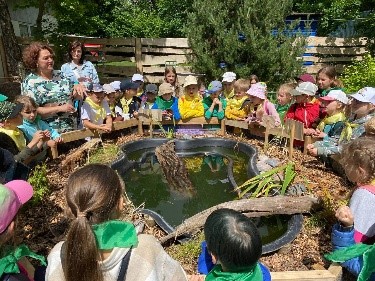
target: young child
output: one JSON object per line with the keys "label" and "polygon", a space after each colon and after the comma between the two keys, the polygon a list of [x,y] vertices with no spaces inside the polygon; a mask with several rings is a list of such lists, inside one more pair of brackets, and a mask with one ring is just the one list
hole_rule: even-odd
{"label": "young child", "polygon": [[285,122],[284,121],[284,118],[286,113],[290,107],[292,103],[292,100],[291,91],[297,86],[293,83],[286,83],[281,85],[277,91],[277,103],[275,106],[277,112],[278,112],[280,119],[281,123]]}
{"label": "young child", "polygon": [[247,117],[246,116],[246,112],[242,106],[244,102],[247,98],[246,92],[250,87],[250,81],[245,79],[238,79],[238,80],[234,82],[234,93],[235,93],[234,97],[227,100],[227,106],[225,112],[225,114],[226,118],[231,119],[238,120],[242,120]]}
{"label": "young child", "polygon": [[249,80],[251,85],[254,84],[259,83],[260,81],[257,75],[253,74],[251,76],[250,74]]}
{"label": "young child", "polygon": [[166,253],[160,244],[153,236],[144,234],[137,234],[133,224],[119,219],[124,207],[124,185],[116,172],[106,165],[100,164],[89,164],[77,170],[69,177],[65,191],[65,197],[67,204],[67,212],[72,220],[65,240],[54,246],[48,257],[48,265],[46,273],[46,281],[83,281],[102,280],[106,281],[113,280],[188,280],[181,266]]}
{"label": "young child", "polygon": [[89,84],[88,89],[87,96],[82,106],[81,117],[82,126],[89,129],[100,130],[107,132],[112,132],[112,117],[110,109],[107,102],[104,100],[105,94],[103,87],[99,84]]}
{"label": "young child", "polygon": [[155,102],[158,91],[158,89],[157,85],[153,84],[148,84],[146,87],[145,92],[141,97],[141,104],[140,108],[143,109],[151,109],[153,106]]}
{"label": "young child", "polygon": [[317,156],[325,161],[329,161],[327,157],[339,153],[344,143],[357,138],[364,134],[365,130],[365,123],[375,116],[375,88],[369,87],[365,87],[357,92],[356,94],[351,95],[352,100],[350,105],[351,111],[351,115],[345,124],[345,126],[340,135],[331,137],[327,139],[313,143],[307,146],[308,153],[313,156]]}
{"label": "young child", "polygon": [[111,113],[112,119],[112,121],[116,122],[117,121],[123,121],[124,119],[122,116],[123,112],[122,112],[121,108],[116,105],[117,104],[116,97],[116,90],[110,85],[112,84],[104,84],[103,86],[103,90],[106,95],[105,99],[107,102]]}
{"label": "young child", "polygon": [[[375,252],[375,246],[371,244],[375,243],[375,214],[373,211],[375,207],[375,182],[374,178],[375,172],[375,139],[373,135],[369,137],[361,137],[346,144],[342,150],[340,162],[342,165],[349,180],[357,184],[357,186],[353,193],[348,206],[341,206],[336,212],[336,216],[338,223],[333,226],[332,237],[333,250],[340,250],[326,257],[330,260],[338,262],[350,272],[356,276],[360,276],[359,280],[375,280],[375,269],[373,260]],[[366,244],[356,244],[361,242]]]}
{"label": "young child", "polygon": [[222,83],[219,81],[212,81],[209,85],[207,90],[209,95],[203,99],[203,104],[205,112],[205,115],[204,115],[206,119],[210,119],[212,117],[217,117],[219,121],[220,120],[224,119],[225,115],[226,101],[226,99],[220,97],[222,90]]}
{"label": "young child", "polygon": [[143,75],[137,73],[133,75],[131,80],[138,85],[136,96],[139,97],[143,94],[143,91],[144,79]]}
{"label": "young child", "polygon": [[337,73],[335,67],[331,66],[327,66],[320,69],[317,74],[317,78],[318,92],[318,96],[322,97],[327,95],[331,89],[342,89],[343,86],[341,81],[337,78]]}
{"label": "young child", "polygon": [[120,88],[121,82],[122,81],[114,81],[110,83],[110,84],[115,91],[115,97],[116,103],[122,98],[123,94]]}
{"label": "young child", "polygon": [[345,112],[345,106],[350,102],[347,96],[342,90],[331,90],[328,95],[320,98],[321,102],[321,105],[325,110],[327,114],[325,118],[319,123],[315,131],[312,131],[311,134],[316,138],[320,138],[327,139],[334,136],[340,135],[344,126],[344,123],[346,119]]}
{"label": "young child", "polygon": [[181,89],[177,79],[177,74],[176,69],[172,66],[167,66],[165,67],[164,76],[164,82],[169,83],[171,84],[174,89],[173,97],[174,96],[178,98],[180,95]]}
{"label": "young child", "polygon": [[185,78],[184,87],[184,95],[179,98],[178,103],[178,108],[182,119],[185,119],[204,116],[204,108],[202,102],[198,93],[198,82],[196,77],[190,75]]}
{"label": "young child", "polygon": [[135,83],[128,79],[121,81],[120,88],[122,92],[124,94],[117,105],[120,107],[123,112],[123,116],[125,120],[129,120],[131,118],[137,118],[138,116],[138,111],[140,107],[141,101],[139,97],[137,97],[137,90],[139,86],[137,83]]}
{"label": "young child", "polygon": [[285,119],[291,119],[302,122],[304,124],[305,132],[311,132],[307,129],[312,128],[313,123],[319,118],[319,104],[313,101],[314,96],[317,90],[317,86],[310,82],[301,82],[295,89],[291,91],[291,93],[295,100],[295,104],[292,104],[285,115]]}
{"label": "young child", "polygon": [[58,132],[50,127],[46,122],[42,120],[40,116],[37,113],[37,108],[38,106],[33,98],[24,95],[16,97],[15,101],[18,103],[23,104],[23,108],[21,112],[23,119],[23,124],[17,127],[23,132],[28,144],[33,138],[34,134],[38,131],[43,131],[44,137],[38,144],[38,148],[46,148],[48,147],[53,148],[57,146],[57,144],[63,142],[63,140]]}
{"label": "young child", "polygon": [[281,124],[279,115],[276,110],[274,105],[266,99],[266,88],[259,83],[251,85],[250,89],[247,92],[250,98],[250,107],[246,110],[248,113],[248,117],[244,120],[249,123],[255,122],[262,125],[262,119],[264,115],[273,116],[275,121],[275,126],[279,126]]}
{"label": "young child", "polygon": [[6,101],[2,101],[4,102],[0,102],[0,142],[1,148],[5,149],[9,151],[13,154],[16,161],[21,162],[25,164],[29,164],[34,158],[39,160],[40,149],[37,145],[45,136],[44,132],[40,130],[36,132],[30,142],[26,145],[26,140],[24,135],[21,130],[17,126],[22,125],[22,117],[21,112],[23,108],[23,104],[16,104]]}
{"label": "young child", "polygon": [[231,209],[224,208],[216,210],[209,215],[204,226],[205,240],[207,241],[202,243],[203,251],[199,258],[198,265],[198,271],[207,275],[205,281],[218,280],[248,280],[265,281],[271,280],[270,271],[258,261],[262,252],[262,243],[260,235],[256,227],[251,219],[240,213]]}
{"label": "young child", "polygon": [[158,109],[162,110],[163,119],[168,120],[172,120],[172,118],[177,121],[181,119],[181,118],[178,107],[178,100],[177,98],[173,96],[174,90],[173,86],[169,83],[164,82],[166,83],[162,83],[159,87],[159,92],[154,104],[151,109]]}
{"label": "young child", "polygon": [[35,272],[34,268],[26,257],[31,257],[40,261],[44,265],[46,265],[44,257],[40,256],[33,252],[24,244],[16,246],[12,243],[15,235],[17,212],[26,202],[30,200],[33,194],[33,189],[31,185],[25,181],[21,180],[14,180],[2,185],[0,183],[0,280],[27,280],[31,281],[41,280]]}
{"label": "young child", "polygon": [[295,77],[295,79],[298,85],[299,84],[303,82],[310,82],[314,84],[316,83],[316,82],[313,76],[309,74],[305,73],[306,74],[303,74],[297,77]]}
{"label": "young child", "polygon": [[[222,77],[222,82],[224,90],[224,96],[227,100],[230,99],[234,98],[235,94],[234,84],[236,80],[236,74],[233,72],[225,72]],[[247,90],[246,88],[245,92]]]}

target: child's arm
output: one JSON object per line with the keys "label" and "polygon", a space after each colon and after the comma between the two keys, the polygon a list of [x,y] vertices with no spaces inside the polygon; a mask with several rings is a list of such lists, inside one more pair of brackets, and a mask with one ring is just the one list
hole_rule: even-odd
{"label": "child's arm", "polygon": [[183,99],[179,99],[178,104],[179,111],[182,119],[186,119],[196,117],[200,117],[204,116],[204,108],[202,103],[200,102],[198,102],[196,106],[193,108],[190,107],[190,103],[186,103]]}
{"label": "child's arm", "polygon": [[173,112],[173,116],[176,121],[180,120],[181,118],[181,116],[179,110],[178,103],[178,99],[176,98],[174,98],[174,101],[171,107],[171,108]]}
{"label": "child's arm", "polygon": [[42,120],[39,120],[38,123],[39,128],[47,134],[44,135],[48,136],[47,133],[48,131],[49,136],[51,139],[56,141],[57,142],[62,142],[62,139],[60,134],[54,129],[49,126],[49,124]]}

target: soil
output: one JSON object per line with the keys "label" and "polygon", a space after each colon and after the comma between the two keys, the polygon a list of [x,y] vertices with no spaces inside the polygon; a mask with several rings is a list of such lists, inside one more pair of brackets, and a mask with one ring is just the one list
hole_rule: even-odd
{"label": "soil", "polygon": [[[302,183],[307,186],[309,192],[315,196],[323,198],[324,204],[324,209],[316,213],[304,215],[304,225],[302,231],[292,243],[284,247],[277,252],[262,257],[261,261],[273,271],[295,271],[328,268],[329,264],[322,256],[331,250],[330,239],[331,226],[335,222],[334,211],[341,204],[346,204],[352,185],[346,179],[334,172],[316,159],[303,154],[299,151],[295,151],[293,159],[297,175],[294,183]],[[49,180],[51,192],[42,202],[36,205],[29,204],[18,217],[18,225],[23,227],[17,235],[19,242],[23,241],[33,250],[46,256],[55,244],[63,239],[68,226],[68,221],[65,217],[64,210],[63,190],[67,179],[71,171],[61,171],[61,163],[67,155],[76,149],[80,143],[72,143],[64,148],[65,152],[58,158],[47,162]],[[287,158],[286,149],[278,145],[271,145],[267,151],[267,155],[274,157],[286,162]],[[185,259],[179,259],[187,274],[196,274],[196,257]],[[129,141],[140,139],[138,135],[130,134],[103,141],[105,145],[111,143],[122,144]],[[242,142],[246,142],[256,146],[260,153],[263,149],[263,140],[242,138],[231,135],[225,136]],[[166,234],[161,230],[146,221],[146,226],[144,232],[152,234],[159,239]],[[127,218],[134,221],[140,218],[129,205]],[[173,255],[172,247],[166,250]],[[345,280],[353,280],[346,274]]]}

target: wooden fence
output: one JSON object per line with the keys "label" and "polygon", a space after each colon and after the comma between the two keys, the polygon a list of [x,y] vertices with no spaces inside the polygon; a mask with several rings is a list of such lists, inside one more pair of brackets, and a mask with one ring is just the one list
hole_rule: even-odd
{"label": "wooden fence", "polygon": [[[166,65],[171,65],[175,66],[178,74],[178,78],[183,82],[184,77],[191,74],[191,69],[188,65],[188,56],[193,54],[189,46],[187,38],[116,38],[110,39],[69,37],[70,40],[78,39],[89,45],[87,59],[97,64],[97,69],[103,83],[120,80],[137,72],[144,75],[146,82],[153,83],[162,83],[164,76],[164,69]],[[318,37],[312,36],[307,38],[307,45],[306,50],[302,58],[307,73],[315,74],[322,67],[328,65],[334,65],[340,73],[344,66],[356,60],[361,60],[367,52],[365,46],[367,42],[367,38],[344,38]],[[30,38],[20,38],[20,45],[30,44]],[[193,74],[198,76],[204,74]]]}

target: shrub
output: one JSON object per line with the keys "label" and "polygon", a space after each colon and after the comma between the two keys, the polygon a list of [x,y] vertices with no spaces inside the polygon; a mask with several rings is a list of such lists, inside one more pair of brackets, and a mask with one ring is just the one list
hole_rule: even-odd
{"label": "shrub", "polygon": [[33,169],[33,170],[28,180],[28,181],[33,187],[34,192],[32,200],[32,204],[36,204],[42,201],[42,200],[49,192],[49,182],[47,176],[47,168],[45,163],[38,165]]}

